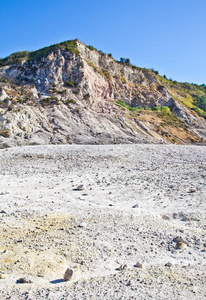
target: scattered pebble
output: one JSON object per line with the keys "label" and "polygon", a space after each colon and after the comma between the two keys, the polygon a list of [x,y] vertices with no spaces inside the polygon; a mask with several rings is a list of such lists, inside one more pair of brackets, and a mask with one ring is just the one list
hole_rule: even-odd
{"label": "scattered pebble", "polygon": [[138,208],[139,206],[139,204],[135,204],[135,205],[131,207],[133,208]]}
{"label": "scattered pebble", "polygon": [[192,193],[194,193],[198,190],[195,188],[191,188],[189,192]]}
{"label": "scattered pebble", "polygon": [[200,246],[202,243],[200,239],[197,239],[195,243],[195,244]]}
{"label": "scattered pebble", "polygon": [[165,215],[161,215],[162,219],[167,220],[171,219],[170,218],[169,216]]}
{"label": "scattered pebble", "polygon": [[75,188],[76,191],[80,191],[84,190],[84,185],[80,185]]}
{"label": "scattered pebble", "polygon": [[0,195],[5,195],[10,193],[8,191],[4,191],[0,193]]}
{"label": "scattered pebble", "polygon": [[80,222],[78,226],[79,227],[81,227],[82,228],[87,226],[87,223],[83,222]]}
{"label": "scattered pebble", "polygon": [[184,250],[186,247],[187,246],[186,243],[181,242],[177,242],[176,246],[177,246],[178,249]]}
{"label": "scattered pebble", "polygon": [[5,279],[5,275],[4,274],[0,274],[0,279]]}
{"label": "scattered pebble", "polygon": [[126,269],[127,267],[127,265],[125,264],[123,265],[119,265],[121,266],[117,269],[120,271],[122,271]]}
{"label": "scattered pebble", "polygon": [[141,268],[142,268],[142,264],[138,262],[134,265],[134,267]]}
{"label": "scattered pebble", "polygon": [[184,239],[178,236],[174,238],[173,241],[174,242],[179,243],[177,242],[186,243]]}
{"label": "scattered pebble", "polygon": [[68,268],[65,273],[64,276],[64,280],[66,281],[70,281],[73,275],[73,270],[69,268]]}
{"label": "scattered pebble", "polygon": [[172,267],[173,264],[169,262],[164,265],[167,267]]}
{"label": "scattered pebble", "polygon": [[21,277],[23,278],[19,278],[16,282],[16,283],[21,284],[27,283],[31,283],[33,282],[25,277]]}

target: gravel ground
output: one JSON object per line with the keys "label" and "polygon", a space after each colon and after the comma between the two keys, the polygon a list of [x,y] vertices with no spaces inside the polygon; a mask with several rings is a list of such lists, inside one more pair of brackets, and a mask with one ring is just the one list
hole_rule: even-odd
{"label": "gravel ground", "polygon": [[[0,276],[0,299],[179,299],[205,299],[206,293],[205,267],[206,263],[206,227],[205,182],[206,170],[205,147],[195,146],[160,145],[104,145],[93,146],[59,145],[57,146],[41,146],[19,147],[0,150]],[[67,268],[74,269],[72,281],[64,282],[63,277]],[[24,276],[31,283],[19,284],[15,281]]]}

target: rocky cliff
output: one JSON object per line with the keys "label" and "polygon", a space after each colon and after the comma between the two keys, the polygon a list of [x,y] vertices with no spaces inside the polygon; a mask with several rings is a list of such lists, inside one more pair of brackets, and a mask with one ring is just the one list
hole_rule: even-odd
{"label": "rocky cliff", "polygon": [[206,85],[199,86],[186,83],[179,83],[160,76],[154,71],[137,67],[123,61],[118,63],[113,57],[75,40],[61,43],[32,52],[25,51],[15,53],[4,59],[0,59],[0,143],[1,147],[30,144],[41,144],[74,143],[83,144],[116,143],[178,143],[182,144],[197,143],[204,144],[206,136],[205,106],[206,98]]}

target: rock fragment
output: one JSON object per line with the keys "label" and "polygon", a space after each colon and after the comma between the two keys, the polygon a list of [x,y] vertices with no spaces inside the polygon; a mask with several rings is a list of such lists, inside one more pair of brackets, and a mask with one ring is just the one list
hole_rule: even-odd
{"label": "rock fragment", "polygon": [[188,241],[185,241],[182,237],[178,236],[174,238],[173,241],[174,242],[176,243],[176,249],[180,249],[183,250],[187,247],[185,246],[189,246],[187,242]]}
{"label": "rock fragment", "polygon": [[161,215],[162,219],[167,220],[171,219],[170,218],[169,216],[165,215]]}
{"label": "rock fragment", "polygon": [[83,222],[80,222],[78,226],[78,227],[82,228],[87,226],[87,223]]}
{"label": "rock fragment", "polygon": [[178,242],[176,245],[178,249],[184,250],[186,247],[187,246],[186,243],[182,242]]}
{"label": "rock fragment", "polygon": [[134,267],[141,268],[142,268],[142,264],[138,262],[134,265]]}
{"label": "rock fragment", "polygon": [[127,265],[125,264],[123,265],[119,265],[121,266],[117,269],[120,271],[122,271],[126,269],[127,267]]}
{"label": "rock fragment", "polygon": [[4,274],[0,274],[0,279],[5,279],[5,275]]}
{"label": "rock fragment", "polygon": [[184,239],[182,237],[178,236],[174,238],[173,241],[174,242],[179,243],[177,242],[186,243]]}
{"label": "rock fragment", "polygon": [[80,185],[78,186],[73,190],[80,191],[84,190],[84,185]]}
{"label": "rock fragment", "polygon": [[69,268],[68,268],[65,273],[64,276],[64,280],[66,281],[70,281],[73,275],[73,270]]}
{"label": "rock fragment", "polygon": [[173,264],[169,262],[164,265],[167,267],[172,267]]}
{"label": "rock fragment", "polygon": [[21,284],[27,283],[31,283],[33,282],[25,277],[21,277],[23,278],[19,278],[16,282],[16,283]]}

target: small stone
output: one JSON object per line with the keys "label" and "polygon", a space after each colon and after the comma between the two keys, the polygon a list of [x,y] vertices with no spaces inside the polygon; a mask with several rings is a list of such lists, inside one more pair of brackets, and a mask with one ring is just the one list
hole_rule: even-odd
{"label": "small stone", "polygon": [[127,281],[129,282],[125,285],[127,286],[131,286],[131,281]]}
{"label": "small stone", "polygon": [[134,265],[134,267],[141,268],[142,268],[142,264],[138,262]]}
{"label": "small stone", "polygon": [[196,192],[198,190],[195,188],[191,188],[189,192],[192,193]]}
{"label": "small stone", "polygon": [[5,275],[4,274],[0,274],[0,279],[5,279]]}
{"label": "small stone", "polygon": [[173,241],[174,242],[179,243],[177,242],[185,243],[185,240],[182,238],[178,236],[174,238]]}
{"label": "small stone", "polygon": [[32,283],[32,281],[24,277],[23,278],[19,278],[16,282],[17,283],[22,283],[20,284],[28,283]]}
{"label": "small stone", "polygon": [[5,214],[6,214],[6,211],[5,210],[1,210],[0,213]]}
{"label": "small stone", "polygon": [[187,245],[186,244],[182,242],[178,242],[177,245],[176,245],[178,249],[184,250],[185,249]]}
{"label": "small stone", "polygon": [[167,220],[171,219],[170,218],[169,216],[165,215],[161,215],[162,219]]}
{"label": "small stone", "polygon": [[197,239],[195,243],[195,244],[200,246],[202,243],[200,239]]}
{"label": "small stone", "polygon": [[119,265],[121,266],[117,269],[120,271],[122,271],[126,269],[127,267],[127,265],[125,264],[123,265]]}
{"label": "small stone", "polygon": [[164,265],[167,267],[172,267],[173,264],[169,262]]}
{"label": "small stone", "polygon": [[70,281],[73,275],[73,270],[69,268],[68,268],[65,273],[64,276],[64,280],[66,281]]}
{"label": "small stone", "polygon": [[87,223],[83,222],[80,222],[78,226],[78,227],[82,228],[87,226]]}
{"label": "small stone", "polygon": [[138,208],[139,206],[139,204],[136,204],[131,207],[133,208]]}
{"label": "small stone", "polygon": [[84,185],[81,185],[77,186],[75,190],[80,191],[84,190]]}

